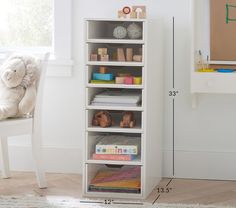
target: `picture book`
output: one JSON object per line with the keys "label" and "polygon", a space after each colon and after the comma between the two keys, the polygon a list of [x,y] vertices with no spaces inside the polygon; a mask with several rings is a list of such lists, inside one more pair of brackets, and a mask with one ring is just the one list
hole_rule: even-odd
{"label": "picture book", "polygon": [[108,135],[104,136],[101,136],[101,138],[98,142],[95,147],[95,153],[98,154],[108,154],[127,155],[138,155],[140,151],[141,145],[141,138],[139,137],[135,137],[119,135]]}
{"label": "picture book", "polygon": [[98,154],[94,153],[92,157],[93,160],[107,160],[122,161],[131,161],[136,159],[137,157],[134,155],[125,155],[109,154]]}
{"label": "picture book", "polygon": [[137,166],[129,168],[125,167],[118,169],[107,168],[99,170],[96,175],[92,180],[89,187],[89,190],[94,191],[100,191],[104,192],[109,191],[117,192],[130,193],[138,193],[140,192],[141,184],[141,176],[140,178],[141,172],[141,167]]}

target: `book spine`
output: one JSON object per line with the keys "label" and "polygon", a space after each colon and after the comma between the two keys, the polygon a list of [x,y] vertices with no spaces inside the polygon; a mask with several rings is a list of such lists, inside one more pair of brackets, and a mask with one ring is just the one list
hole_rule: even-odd
{"label": "book spine", "polygon": [[121,155],[105,154],[93,154],[93,155],[92,159],[95,160],[108,160],[123,161],[130,161],[135,159],[135,156],[133,155]]}
{"label": "book spine", "polygon": [[107,154],[124,155],[138,155],[138,147],[136,146],[131,146],[133,145],[128,146],[124,145],[96,145],[96,154]]}

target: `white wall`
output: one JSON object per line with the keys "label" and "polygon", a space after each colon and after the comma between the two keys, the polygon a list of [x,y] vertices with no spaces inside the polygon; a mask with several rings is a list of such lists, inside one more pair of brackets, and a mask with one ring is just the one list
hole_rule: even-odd
{"label": "white wall", "polygon": [[[82,140],[83,136],[84,114],[83,110],[84,100],[84,92],[83,85],[84,81],[83,50],[83,40],[84,30],[83,19],[86,18],[98,17],[103,18],[116,17],[116,11],[126,5],[147,5],[149,18],[163,18],[165,37],[165,66],[163,70],[165,70],[165,113],[164,158],[164,176],[172,176],[172,101],[168,96],[168,92],[172,86],[172,17],[175,16],[176,28],[176,88],[180,91],[180,95],[176,98],[176,177],[201,178],[236,179],[236,168],[232,168],[236,157],[236,136],[235,125],[236,111],[234,110],[236,105],[236,98],[232,95],[205,95],[200,98],[199,108],[193,110],[191,106],[190,83],[190,47],[189,6],[190,0],[118,0],[73,0],[73,57],[75,64],[73,77],[69,78],[47,78],[46,87],[44,118],[44,142],[47,167],[48,171],[65,172],[81,172],[81,163],[83,144]],[[19,138],[11,140],[11,159],[13,169],[22,170],[28,170],[32,168],[31,159],[28,146],[28,137],[20,141]]]}

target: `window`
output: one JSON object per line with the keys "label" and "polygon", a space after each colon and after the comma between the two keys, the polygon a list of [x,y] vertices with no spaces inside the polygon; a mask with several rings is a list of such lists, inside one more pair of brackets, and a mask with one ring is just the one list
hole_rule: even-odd
{"label": "window", "polygon": [[52,32],[53,23],[53,0],[0,0],[0,47],[15,47],[44,47],[51,48],[52,46],[53,30]]}
{"label": "window", "polygon": [[[51,59],[48,67],[58,71],[59,76],[70,76],[71,72],[70,72],[72,64],[71,57],[71,0],[0,0],[0,55],[12,50],[15,51],[29,50],[34,52],[43,51],[51,51]],[[52,69],[49,74],[53,75]]]}

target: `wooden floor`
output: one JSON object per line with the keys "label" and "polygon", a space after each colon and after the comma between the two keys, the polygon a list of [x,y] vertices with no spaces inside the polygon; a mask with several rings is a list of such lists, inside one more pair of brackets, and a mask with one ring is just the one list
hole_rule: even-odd
{"label": "wooden floor", "polygon": [[[236,182],[226,181],[211,181],[203,180],[163,179],[159,187],[159,192],[166,192],[164,193],[158,193],[158,187],[154,190],[152,194],[148,197],[147,201],[151,203],[165,203],[204,204],[227,205],[236,206]],[[81,189],[81,176],[74,174],[47,174],[47,177],[49,188],[45,189],[38,189],[35,179],[34,173],[24,173],[14,172],[11,179],[0,179],[0,195],[25,195],[48,196],[70,197],[77,198],[82,198]]]}

